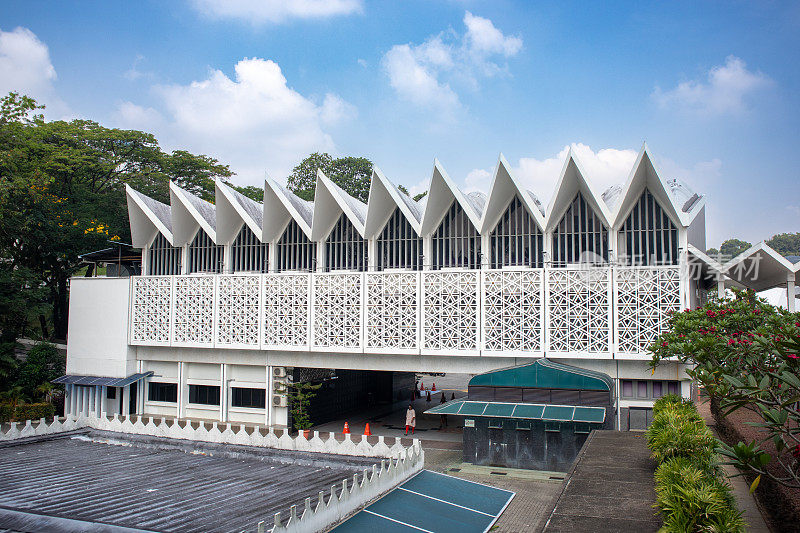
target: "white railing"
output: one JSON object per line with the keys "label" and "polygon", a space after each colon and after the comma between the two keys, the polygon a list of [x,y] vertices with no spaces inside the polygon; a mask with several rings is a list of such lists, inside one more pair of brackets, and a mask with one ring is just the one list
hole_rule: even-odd
{"label": "white railing", "polygon": [[[284,430],[279,437],[272,428],[250,425],[212,422],[209,429],[205,423],[196,423],[197,427],[189,421],[147,418],[147,422],[143,422],[143,417],[138,416],[122,418],[115,414],[112,418],[80,415],[54,419],[49,422],[43,418],[34,424],[30,419],[21,426],[16,422],[11,422],[8,430],[0,433],[0,442],[32,437],[51,435],[86,428],[126,434],[130,434],[213,443],[250,446],[285,450],[380,458],[403,458],[410,448],[403,447],[400,439],[396,438],[392,446],[387,445],[383,436],[378,436],[376,444],[371,444],[363,434],[358,441],[352,441],[349,434],[344,434],[344,439],[340,441],[330,432],[325,440],[317,430],[308,440],[302,434],[292,437]],[[412,447],[419,448],[419,441],[414,438]]]}
{"label": "white railing", "polygon": [[581,357],[610,358],[616,352],[638,357],[665,327],[670,313],[681,308],[685,284],[678,266],[660,267],[563,268],[503,270],[343,273],[150,276],[132,278],[129,341],[132,345],[415,354]]}

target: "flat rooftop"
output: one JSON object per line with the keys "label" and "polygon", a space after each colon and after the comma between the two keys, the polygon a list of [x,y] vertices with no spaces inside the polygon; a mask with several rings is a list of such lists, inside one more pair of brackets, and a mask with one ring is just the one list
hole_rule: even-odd
{"label": "flat rooftop", "polygon": [[0,528],[14,529],[21,512],[41,516],[43,528],[50,517],[83,521],[86,530],[108,525],[162,532],[183,531],[255,531],[258,522],[263,520],[271,528],[274,513],[281,512],[285,521],[290,505],[302,506],[306,497],[312,497],[312,505],[316,505],[318,491],[325,491],[329,497],[331,486],[364,470],[379,461],[375,459],[191,442],[90,431],[73,436],[16,444],[6,443],[0,446]]}

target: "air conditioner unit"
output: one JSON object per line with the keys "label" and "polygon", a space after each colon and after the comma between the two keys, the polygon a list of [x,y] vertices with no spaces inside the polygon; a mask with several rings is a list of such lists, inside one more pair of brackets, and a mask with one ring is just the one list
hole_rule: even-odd
{"label": "air conditioner unit", "polygon": [[286,377],[286,369],[283,367],[273,367],[273,376],[277,378],[281,378]]}
{"label": "air conditioner unit", "polygon": [[278,394],[285,394],[287,391],[287,385],[285,382],[277,380],[273,380],[273,393]]}
{"label": "air conditioner unit", "polygon": [[273,395],[272,400],[272,405],[276,407],[286,407],[287,405],[287,400],[285,396],[279,395]]}

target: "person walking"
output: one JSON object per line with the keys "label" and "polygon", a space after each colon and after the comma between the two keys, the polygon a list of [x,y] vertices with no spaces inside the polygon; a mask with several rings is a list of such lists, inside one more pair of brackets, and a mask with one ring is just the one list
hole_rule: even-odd
{"label": "person walking", "polygon": [[408,435],[409,427],[411,430],[411,434],[413,435],[416,423],[416,413],[411,404],[409,404],[408,409],[406,413],[405,430],[405,435]]}
{"label": "person walking", "polygon": [[[447,415],[445,414],[441,414],[440,417],[440,429],[444,428],[448,426]],[[441,396],[440,405],[446,403],[446,401],[444,391],[442,391]]]}

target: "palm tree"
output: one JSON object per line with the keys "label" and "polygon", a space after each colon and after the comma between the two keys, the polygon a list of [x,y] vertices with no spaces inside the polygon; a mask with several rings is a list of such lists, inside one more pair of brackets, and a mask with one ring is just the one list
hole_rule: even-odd
{"label": "palm tree", "polygon": [[21,386],[15,386],[8,390],[0,393],[0,400],[9,404],[13,413],[15,413],[17,408],[19,404],[24,403],[27,398],[24,394]]}
{"label": "palm tree", "polygon": [[49,382],[44,382],[36,388],[36,392],[38,396],[48,403],[52,403],[53,398],[55,391],[55,387]]}

